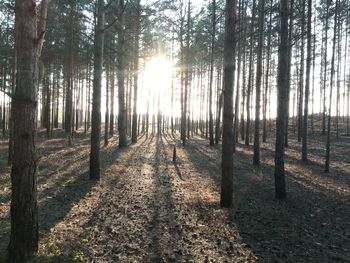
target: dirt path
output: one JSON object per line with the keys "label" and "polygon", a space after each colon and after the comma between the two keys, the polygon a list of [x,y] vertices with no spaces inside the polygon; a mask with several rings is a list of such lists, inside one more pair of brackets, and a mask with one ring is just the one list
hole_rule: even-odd
{"label": "dirt path", "polygon": [[[208,147],[207,141],[194,137],[184,149],[176,136],[165,135],[148,138],[142,137],[137,144],[121,149],[116,144],[117,138],[112,138],[110,144],[102,149],[102,161],[101,182],[95,183],[88,181],[88,169],[89,139],[83,135],[77,135],[74,147],[68,147],[60,136],[40,142],[39,152],[41,157],[39,164],[40,249],[36,262],[254,262],[346,262],[350,257],[350,220],[348,172],[346,170],[347,160],[338,167],[333,177],[326,177],[321,174],[317,165],[312,163],[306,166],[294,160],[296,156],[293,149],[288,150],[288,199],[284,202],[275,201],[274,196],[271,144],[264,144],[262,164],[259,168],[251,166],[251,148],[240,146],[235,157],[235,173],[238,191],[235,195],[238,208],[234,211],[219,208],[221,146]],[[0,255],[4,254],[9,234],[9,191],[8,170],[4,170],[0,192]],[[172,162],[173,144],[177,145],[177,163]]]}

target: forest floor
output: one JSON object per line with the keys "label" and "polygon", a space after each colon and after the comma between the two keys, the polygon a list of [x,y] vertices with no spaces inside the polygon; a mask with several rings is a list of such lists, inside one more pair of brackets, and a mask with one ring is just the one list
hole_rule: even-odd
{"label": "forest floor", "polygon": [[[287,186],[287,200],[279,201],[274,198],[274,145],[272,141],[262,144],[261,167],[252,166],[252,148],[240,144],[234,157],[234,172],[237,182],[236,209],[223,209],[219,207],[221,145],[208,146],[208,141],[198,137],[191,138],[185,148],[181,146],[178,136],[164,135],[139,138],[139,142],[123,149],[118,148],[116,136],[110,139],[110,144],[101,148],[102,169],[100,182],[95,183],[88,180],[89,155],[89,136],[79,133],[74,137],[73,146],[68,147],[61,131],[57,130],[49,140],[43,135],[38,134],[38,174],[40,241],[38,255],[34,262],[238,262],[350,262],[350,138],[332,139],[331,174],[323,173],[324,151],[324,136],[317,134],[309,137],[309,160],[307,164],[301,162],[301,145],[292,138],[286,152]],[[0,258],[4,258],[9,239],[10,227],[9,211],[10,205],[10,169],[6,166],[7,146],[5,141],[0,141]],[[177,163],[172,162],[173,144],[177,145]]]}

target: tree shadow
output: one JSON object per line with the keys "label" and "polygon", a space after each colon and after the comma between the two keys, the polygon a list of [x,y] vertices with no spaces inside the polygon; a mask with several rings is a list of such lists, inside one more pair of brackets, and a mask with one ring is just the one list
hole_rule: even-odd
{"label": "tree shadow", "polygon": [[149,234],[151,237],[151,243],[149,247],[148,258],[148,262],[167,262],[170,260],[180,260],[182,256],[181,248],[182,232],[180,225],[178,216],[172,195],[173,191],[168,169],[168,165],[163,138],[162,136],[156,136],[156,149],[153,167],[154,193],[150,204],[150,208],[153,212],[149,227]]}
{"label": "tree shadow", "polygon": [[[238,152],[234,157],[234,170],[237,180],[237,191],[235,195],[238,206],[230,210],[229,221],[239,229],[240,235],[254,253],[261,261],[268,262],[274,261],[279,262],[301,262],[305,261],[318,262],[343,262],[350,257],[350,253],[347,248],[350,240],[350,223],[347,219],[350,215],[349,196],[331,191],[328,191],[317,183],[312,184],[312,177],[305,183],[288,172],[287,181],[288,196],[286,201],[279,201],[274,198],[273,164],[264,163],[259,167],[252,167],[251,162],[251,153]],[[220,159],[220,151],[214,148],[209,154],[202,144],[193,140],[192,145],[185,148],[188,158],[199,173],[206,176],[215,182],[217,194],[219,193],[220,168],[218,164]],[[212,204],[208,204],[208,210],[212,209]],[[217,164],[210,162],[211,157]]]}
{"label": "tree shadow", "polygon": [[[82,213],[83,224],[79,225],[80,222],[74,222],[80,226],[73,227],[73,229],[80,229],[84,231],[77,236],[67,233],[67,239],[59,242],[51,244],[55,247],[45,249],[45,253],[49,250],[49,254],[40,254],[36,259],[36,262],[75,262],[75,257],[84,251],[82,257],[89,258],[96,257],[94,249],[87,249],[87,245],[83,235],[90,235],[101,234],[96,239],[97,244],[103,243],[105,248],[109,248],[106,256],[111,257],[114,261],[118,261],[118,252],[115,247],[111,250],[109,244],[109,236],[117,234],[110,226],[106,227],[105,223],[118,216],[125,215],[125,211],[120,207],[115,207],[108,193],[112,193],[119,190],[123,186],[120,182],[120,178],[124,175],[130,164],[136,155],[141,153],[142,147],[146,142],[121,148],[117,146],[118,142],[116,140],[101,151],[101,182],[88,181],[88,168],[81,172],[78,182],[67,187],[43,204],[45,210],[50,211],[55,215],[49,215],[48,223],[46,224],[42,234],[47,234],[57,223],[61,222],[69,224],[68,220],[75,219],[74,215],[68,215],[73,206],[81,201],[88,202],[83,204]],[[118,168],[119,174],[111,174],[109,170],[114,165]],[[97,194],[99,195],[98,199],[94,202],[88,201],[89,197]],[[121,233],[117,232],[122,236],[128,236],[127,229],[122,229]],[[129,156],[119,165],[119,159],[123,155]],[[98,193],[98,189],[93,189],[102,187],[106,190],[102,193]],[[87,161],[81,165],[83,167],[88,166],[88,156]],[[52,249],[61,253],[50,252]],[[103,249],[100,254],[106,253]],[[82,200],[87,196],[87,201]],[[105,212],[110,209],[113,209],[107,213]],[[67,214],[69,218],[64,218]],[[108,233],[102,234],[104,232]]]}

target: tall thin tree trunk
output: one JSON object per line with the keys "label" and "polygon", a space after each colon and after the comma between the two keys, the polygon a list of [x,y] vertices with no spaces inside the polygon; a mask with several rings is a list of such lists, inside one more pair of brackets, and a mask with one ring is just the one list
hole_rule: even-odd
{"label": "tall thin tree trunk", "polygon": [[335,9],[334,21],[333,42],[332,52],[331,67],[330,91],[329,98],[328,118],[327,127],[326,151],[325,162],[325,172],[329,173],[330,163],[330,143],[331,123],[332,103],[332,94],[334,82],[334,76],[335,72],[334,68],[335,60],[335,52],[337,29],[337,24],[338,10],[339,0],[336,0]]}
{"label": "tall thin tree trunk", "polygon": [[117,58],[118,70],[118,108],[119,106],[118,118],[119,143],[119,147],[123,147],[127,146],[126,125],[126,118],[125,95],[124,77],[125,73],[125,40],[124,17],[124,11],[125,5],[124,0],[119,0],[118,11],[118,18],[119,22],[118,33],[118,54]]}
{"label": "tall thin tree trunk", "polygon": [[239,30],[238,37],[238,60],[237,62],[238,66],[237,70],[236,91],[235,105],[234,114],[234,125],[233,132],[234,136],[233,149],[234,153],[236,150],[236,145],[238,141],[238,124],[239,117],[240,95],[240,78],[242,51],[242,45],[243,41],[242,37],[245,36],[245,31],[246,33],[245,27],[243,22],[243,18],[245,14],[245,1],[241,0],[239,4],[239,21],[238,26]]}
{"label": "tall thin tree trunk", "polygon": [[[104,146],[108,145],[109,139],[109,132],[108,134],[109,126],[109,93],[110,83],[111,69],[112,65],[109,57],[107,54],[106,69],[106,74],[105,72],[106,78],[106,108],[105,112],[104,129]],[[110,46],[110,37],[107,33],[106,40],[107,43],[108,41]],[[108,46],[110,47],[109,49],[112,47]]]}
{"label": "tall thin tree trunk", "polygon": [[257,61],[256,84],[256,95],[255,118],[255,123],[254,142],[254,146],[253,165],[260,165],[260,113],[261,91],[262,68],[262,57],[264,37],[264,24],[265,0],[259,0],[259,31],[258,48]]}
{"label": "tall thin tree trunk", "polygon": [[213,81],[214,61],[215,40],[216,28],[216,1],[212,0],[212,25],[211,40],[211,44],[210,67],[210,71],[209,92],[209,143],[210,145],[214,145],[214,137],[213,118],[213,109],[212,103],[213,105],[212,97]]}
{"label": "tall thin tree trunk", "polygon": [[[289,113],[290,103],[291,73],[292,54],[293,42],[293,36],[294,16],[294,12],[293,14],[294,8],[294,0],[290,0],[289,15],[289,22],[288,43],[288,83],[287,88],[288,88],[287,92],[286,107],[286,122],[285,120],[286,126],[284,139],[285,147],[289,147],[289,140],[288,142],[289,136],[289,119],[290,115]],[[293,103],[293,110],[294,108],[294,101]]]}
{"label": "tall thin tree trunk", "polygon": [[306,7],[305,1],[302,1],[301,28],[301,46],[300,67],[299,87],[298,108],[298,142],[301,142],[303,127],[302,128],[303,123],[303,110],[304,90],[304,42],[305,36],[304,38],[305,32],[305,5]]}
{"label": "tall thin tree trunk", "polygon": [[254,37],[254,26],[256,7],[256,0],[253,0],[253,5],[252,10],[250,39],[249,64],[249,74],[248,79],[247,96],[246,94],[247,99],[246,108],[247,116],[247,120],[245,134],[245,145],[249,146],[250,138],[250,122],[251,124],[250,117],[250,106],[251,94],[253,78],[253,61],[254,53],[253,55]]}
{"label": "tall thin tree trunk", "polygon": [[327,66],[328,62],[327,60],[328,40],[328,28],[329,20],[328,22],[330,0],[326,0],[327,4],[326,5],[326,13],[325,20],[326,18],[325,25],[325,36],[324,41],[325,45],[323,51],[324,49],[324,61],[323,74],[324,72],[323,81],[323,105],[322,124],[322,134],[326,135],[326,100],[327,80]]}
{"label": "tall thin tree trunk", "polygon": [[74,17],[75,1],[71,0],[70,3],[69,27],[68,40],[68,51],[67,70],[66,74],[67,74],[66,98],[65,107],[65,129],[66,135],[68,139],[68,145],[71,145],[72,124],[73,104],[73,52],[74,30],[73,26],[74,22]]}
{"label": "tall thin tree trunk", "polygon": [[134,95],[133,108],[132,129],[132,142],[135,143],[137,142],[137,111],[137,106],[138,86],[138,82],[139,60],[139,46],[140,24],[140,13],[141,11],[140,0],[137,0],[136,5],[136,14],[137,12],[135,19],[136,19],[135,24],[135,29],[134,58]]}
{"label": "tall thin tree trunk", "polygon": [[[268,28],[269,31],[267,43],[266,65],[265,85],[264,99],[263,104],[263,142],[266,142],[267,138],[267,117],[266,119],[267,111],[267,104],[269,85],[270,66],[271,52],[271,47],[272,27],[272,12],[270,12],[269,19],[269,24]],[[272,7],[273,1],[274,0],[270,0],[270,8]]]}
{"label": "tall thin tree trunk", "polygon": [[307,50],[306,69],[306,73],[305,94],[304,115],[303,120],[303,126],[302,147],[302,159],[304,162],[308,160],[307,155],[307,139],[308,133],[307,135],[308,129],[308,112],[309,96],[310,84],[311,62],[312,57],[311,40],[312,42],[311,35],[311,30],[312,8],[312,0],[308,0],[308,10],[307,31]]}

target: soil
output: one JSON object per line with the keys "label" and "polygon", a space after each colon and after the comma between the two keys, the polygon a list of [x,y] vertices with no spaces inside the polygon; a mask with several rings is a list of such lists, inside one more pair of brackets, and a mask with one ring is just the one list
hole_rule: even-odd
{"label": "soil", "polygon": [[[88,178],[89,156],[89,136],[78,132],[73,139],[73,146],[68,146],[62,130],[56,130],[48,140],[43,133],[39,133],[37,141],[38,151],[38,175],[40,242],[38,255],[33,262],[238,262],[350,262],[350,137],[332,138],[332,148],[331,173],[323,173],[324,157],[324,136],[315,133],[309,137],[309,163],[301,162],[301,146],[291,134],[290,146],[286,151],[287,189],[287,200],[281,201],[274,198],[274,145],[272,140],[262,144],[261,166],[252,166],[252,147],[239,144],[234,156],[235,196],[235,208],[225,209],[219,207],[221,145],[210,147],[206,139],[199,137],[191,138],[185,148],[181,146],[178,135],[165,134],[161,136],[140,137],[138,142],[122,149],[118,147],[118,137],[111,137],[108,145],[101,147],[101,181],[92,183]],[[5,258],[10,228],[9,210],[10,206],[10,168],[6,167],[7,143],[3,139],[0,143],[0,258]],[[175,164],[172,159],[174,145],[176,145],[177,159]]]}

